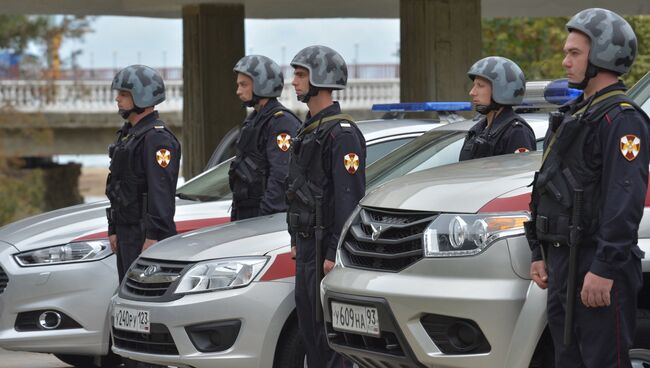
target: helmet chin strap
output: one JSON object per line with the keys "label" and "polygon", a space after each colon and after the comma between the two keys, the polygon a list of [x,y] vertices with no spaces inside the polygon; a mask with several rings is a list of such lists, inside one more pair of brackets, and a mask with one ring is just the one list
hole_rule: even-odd
{"label": "helmet chin strap", "polygon": [[587,71],[586,69],[585,76],[581,82],[577,83],[568,82],[568,86],[575,89],[584,90],[587,86],[591,78],[595,77],[597,74],[599,70],[599,68],[595,66],[590,62],[588,62]]}
{"label": "helmet chin strap", "polygon": [[260,101],[260,97],[254,94],[251,100],[242,102],[242,106],[246,108],[247,107],[249,107],[254,108]]}
{"label": "helmet chin strap", "polygon": [[118,114],[124,119],[128,119],[131,113],[140,114],[144,112],[145,110],[144,108],[140,108],[140,107],[135,106],[131,109],[127,110],[123,109],[119,109],[118,112]]}
{"label": "helmet chin strap", "polygon": [[318,95],[319,89],[320,88],[314,87],[310,82],[308,94],[302,95],[297,96],[297,98],[300,102],[307,103],[308,103],[311,97],[314,96]]}
{"label": "helmet chin strap", "polygon": [[500,108],[502,106],[501,105],[497,103],[492,99],[489,105],[477,105],[476,104],[475,109],[479,114],[483,115],[487,115],[489,112],[494,111]]}

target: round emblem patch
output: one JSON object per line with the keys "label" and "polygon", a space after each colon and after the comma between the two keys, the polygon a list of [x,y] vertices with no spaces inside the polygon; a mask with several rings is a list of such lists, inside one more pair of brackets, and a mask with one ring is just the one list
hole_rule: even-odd
{"label": "round emblem patch", "polygon": [[517,149],[513,152],[516,153],[524,153],[529,152],[529,149],[525,148],[526,147],[522,147]]}
{"label": "round emblem patch", "polygon": [[635,159],[639,153],[641,147],[640,145],[641,141],[637,136],[633,135],[626,135],[620,138],[620,150],[623,156],[629,161],[631,161]]}
{"label": "round emblem patch", "polygon": [[171,152],[165,149],[161,149],[156,152],[156,160],[159,165],[163,168],[166,168],[169,164],[171,160]]}
{"label": "round emblem patch", "polygon": [[360,163],[359,156],[355,153],[349,153],[344,156],[344,164],[346,171],[350,174],[355,174],[359,167]]}
{"label": "round emblem patch", "polygon": [[291,145],[291,137],[289,134],[285,133],[280,133],[276,138],[279,149],[284,152],[288,151]]}

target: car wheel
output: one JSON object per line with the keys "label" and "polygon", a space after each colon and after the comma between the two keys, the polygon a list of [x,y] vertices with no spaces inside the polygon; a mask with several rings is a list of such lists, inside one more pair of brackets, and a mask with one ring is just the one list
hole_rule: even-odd
{"label": "car wheel", "polygon": [[299,331],[297,322],[295,319],[289,323],[289,325],[284,328],[279,339],[274,362],[274,368],[307,368],[306,357],[306,351],[301,337]]}
{"label": "car wheel", "polygon": [[650,368],[650,350],[642,349],[633,349],[629,353],[633,368]]}
{"label": "car wheel", "polygon": [[65,363],[73,366],[79,368],[113,368],[118,367],[122,364],[121,358],[117,355],[109,351],[109,354],[101,357],[99,365],[95,364],[95,357],[91,356],[78,355],[62,354],[54,354],[57,358]]}

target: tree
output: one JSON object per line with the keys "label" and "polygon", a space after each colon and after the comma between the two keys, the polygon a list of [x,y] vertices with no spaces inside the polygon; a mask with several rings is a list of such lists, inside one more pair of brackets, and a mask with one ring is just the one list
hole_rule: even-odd
{"label": "tree", "polygon": [[39,38],[46,25],[46,18],[41,16],[7,15],[0,15],[0,49],[7,49],[19,54],[23,53],[29,42],[33,41]]}
{"label": "tree", "polygon": [[46,56],[48,68],[48,76],[52,79],[60,79],[61,66],[60,49],[62,44],[65,39],[77,39],[81,38],[87,33],[92,32],[90,25],[91,19],[81,16],[69,16],[50,16],[46,18],[46,25],[41,29],[40,38],[46,49]]}

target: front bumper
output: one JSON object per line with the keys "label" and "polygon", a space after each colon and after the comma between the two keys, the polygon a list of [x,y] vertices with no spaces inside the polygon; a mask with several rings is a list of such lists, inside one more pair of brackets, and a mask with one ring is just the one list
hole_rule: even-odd
{"label": "front bumper", "polygon": [[[11,255],[17,252],[13,247],[6,246],[0,250],[0,265],[7,275],[8,279],[7,287],[0,296],[0,347],[8,350],[83,355],[102,355],[108,352],[109,334],[107,313],[110,299],[118,285],[118,281],[114,255],[99,261],[35,267],[19,267]],[[67,327],[49,330],[39,329],[20,331],[16,330],[16,321],[19,313],[50,310],[62,313],[76,323],[72,328]]]}
{"label": "front bumper", "polygon": [[[151,344],[146,342],[148,335],[142,336],[138,344],[126,344],[117,337],[121,332],[114,330],[113,341],[113,352],[125,357],[156,364],[198,368],[218,367],[222,368],[237,367],[241,368],[272,367],[276,347],[282,328],[295,307],[294,296],[294,286],[292,282],[271,281],[267,282],[254,282],[246,287],[236,289],[188,295],[171,302],[142,302],[129,300],[116,296],[111,305],[133,309],[149,311],[150,319],[153,333],[166,334],[171,343],[167,352],[153,354]],[[217,352],[201,352],[193,343],[186,329],[189,326],[204,325],[237,319],[241,324],[238,335],[233,345],[226,350]]]}
{"label": "front bumper", "polygon": [[[481,255],[470,257],[446,258],[424,258],[400,273],[369,271],[337,266],[324,280],[322,286],[324,294],[323,304],[330,345],[337,351],[348,356],[362,365],[394,367],[504,367],[509,359],[512,340],[530,285],[530,280],[521,278],[514,271],[507,242],[503,240],[494,244]],[[490,346],[479,353],[445,353],[440,337],[436,341],[421,322],[432,315],[459,319],[476,324]],[[362,335],[348,334],[341,339],[341,333],[332,329],[330,306],[335,301],[378,308],[381,340],[374,340]]]}

